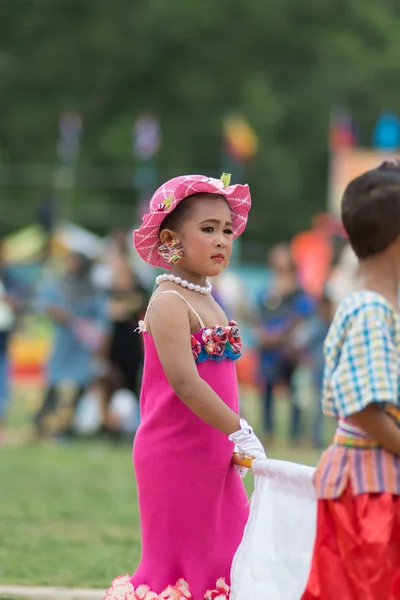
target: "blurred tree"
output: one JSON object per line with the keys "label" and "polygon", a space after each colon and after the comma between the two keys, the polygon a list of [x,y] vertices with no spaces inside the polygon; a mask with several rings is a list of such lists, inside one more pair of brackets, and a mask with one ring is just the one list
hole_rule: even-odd
{"label": "blurred tree", "polygon": [[18,0],[0,3],[0,156],[3,163],[36,163],[37,187],[25,185],[22,175],[18,187],[5,186],[8,180],[0,166],[0,199],[20,203],[24,219],[34,215],[37,202],[50,189],[51,177],[45,167],[55,162],[59,114],[72,108],[82,115],[84,125],[77,188],[74,197],[74,215],[77,220],[100,229],[136,219],[136,193],[128,187],[132,171],[131,137],[132,125],[139,114],[148,110],[160,116],[164,139],[159,158],[159,172],[161,180],[182,172],[203,171],[215,176],[221,169],[222,123],[227,114],[237,111],[245,116],[260,137],[261,148],[245,171],[252,190],[254,206],[246,235],[249,252],[260,259],[259,248],[309,225],[311,215],[326,206],[327,174],[327,138],[331,105],[346,105],[352,110],[362,142],[368,143],[377,115],[384,109],[396,110],[400,87],[397,71],[400,45],[400,5],[393,0],[302,0],[248,0],[204,0],[195,3],[184,0]]}

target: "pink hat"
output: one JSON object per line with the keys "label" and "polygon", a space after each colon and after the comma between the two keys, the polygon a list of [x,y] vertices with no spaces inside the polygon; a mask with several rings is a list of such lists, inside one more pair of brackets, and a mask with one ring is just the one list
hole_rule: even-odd
{"label": "pink hat", "polygon": [[166,262],[158,252],[158,248],[160,244],[159,229],[166,216],[172,212],[183,199],[197,193],[217,194],[224,197],[228,203],[232,215],[233,229],[233,238],[238,237],[245,229],[251,204],[251,199],[248,185],[230,185],[230,175],[224,173],[220,180],[200,175],[179,176],[166,182],[155,192],[150,201],[150,212],[143,216],[141,227],[133,232],[134,246],[141,257],[148,263],[154,266],[162,267],[168,270],[172,267]]}

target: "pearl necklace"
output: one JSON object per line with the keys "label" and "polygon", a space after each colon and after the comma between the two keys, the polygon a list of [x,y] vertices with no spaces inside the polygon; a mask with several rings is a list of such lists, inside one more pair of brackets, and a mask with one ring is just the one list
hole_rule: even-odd
{"label": "pearl necklace", "polygon": [[185,279],[178,276],[174,276],[173,274],[163,274],[156,277],[156,284],[159,285],[163,282],[168,281],[175,283],[189,290],[197,292],[206,295],[211,293],[212,289],[212,285],[207,281],[206,286],[202,286],[189,282]]}

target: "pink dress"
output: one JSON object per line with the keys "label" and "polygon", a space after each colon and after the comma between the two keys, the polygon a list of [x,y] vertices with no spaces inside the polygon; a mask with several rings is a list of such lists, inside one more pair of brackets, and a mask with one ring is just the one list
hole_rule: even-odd
{"label": "pink dress", "polygon": [[[230,569],[233,557],[240,543],[248,516],[247,497],[237,469],[231,464],[233,445],[224,434],[201,421],[174,393],[163,371],[152,337],[144,330],[145,358],[141,396],[141,423],[135,438],[133,453],[134,466],[137,482],[142,535],[142,558],[134,576],[117,578],[105,596],[106,600],[126,597],[117,595],[117,584],[126,591],[131,592],[130,583],[134,591],[129,600],[139,598],[190,598],[194,600],[213,599],[219,593],[218,598],[229,598]],[[236,324],[232,321],[228,327],[205,328],[196,312],[202,329],[192,336],[192,348],[201,378],[206,381],[229,407],[238,412],[238,387],[234,360],[240,356],[241,343]]]}

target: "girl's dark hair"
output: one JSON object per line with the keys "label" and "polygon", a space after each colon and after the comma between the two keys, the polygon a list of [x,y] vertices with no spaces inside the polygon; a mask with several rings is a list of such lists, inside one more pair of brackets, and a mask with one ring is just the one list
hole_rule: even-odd
{"label": "girl's dark hair", "polygon": [[198,197],[214,197],[216,196],[225,200],[224,196],[217,194],[211,194],[197,193],[187,197],[179,203],[175,209],[170,213],[166,217],[162,223],[160,227],[159,232],[160,233],[165,229],[170,229],[174,231],[177,231],[183,222],[189,218],[194,207],[194,201]]}
{"label": "girl's dark hair", "polygon": [[170,229],[176,231],[179,227],[190,215],[193,209],[193,203],[189,201],[194,197],[190,196],[180,202],[174,210],[166,216],[160,227],[159,232],[160,233],[165,229]]}
{"label": "girl's dark hair", "polygon": [[400,236],[400,164],[396,162],[385,162],[377,168],[369,171],[350,182],[345,191],[342,199],[341,214],[344,227],[348,235],[350,244],[359,259],[365,259],[384,251]]}

